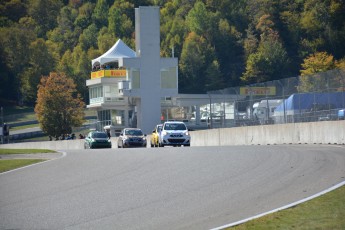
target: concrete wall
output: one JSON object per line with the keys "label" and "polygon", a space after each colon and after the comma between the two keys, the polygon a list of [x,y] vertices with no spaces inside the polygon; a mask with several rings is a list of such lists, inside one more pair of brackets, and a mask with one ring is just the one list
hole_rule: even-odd
{"label": "concrete wall", "polygon": [[252,126],[206,130],[191,132],[192,139],[191,146],[207,146],[230,145],[257,145],[290,144],[312,144],[316,143],[325,144],[345,144],[345,121],[325,121],[321,122],[299,123],[274,125]]}
{"label": "concrete wall", "polygon": [[[284,124],[276,125],[253,126],[230,128],[216,129],[196,131],[191,132],[192,141],[191,142],[191,146],[204,146],[239,145],[263,145],[286,144],[340,144],[345,145],[345,120],[342,121],[330,121],[303,123]],[[51,141],[41,142],[31,142],[12,144],[6,144],[0,145],[0,148],[36,148],[60,150],[75,149],[83,149],[84,140],[78,140]],[[117,148],[117,137],[111,137],[113,148]],[[150,135],[148,135],[148,148],[150,141]]]}
{"label": "concrete wall", "polygon": [[78,139],[76,140],[51,141],[35,142],[27,142],[11,144],[4,144],[0,145],[0,148],[7,148],[14,149],[12,148],[25,149],[48,149],[57,150],[78,149],[83,149],[84,147],[84,140]]}

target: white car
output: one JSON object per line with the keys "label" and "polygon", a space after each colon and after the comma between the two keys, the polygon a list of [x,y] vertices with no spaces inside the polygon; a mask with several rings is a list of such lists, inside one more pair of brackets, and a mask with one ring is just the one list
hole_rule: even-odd
{"label": "white car", "polygon": [[147,144],[146,135],[143,134],[141,129],[137,128],[126,128],[121,131],[121,132],[117,142],[118,148],[138,147],[142,147],[146,148]]}
{"label": "white car", "polygon": [[159,137],[159,147],[170,146],[182,146],[180,145],[186,146],[190,146],[191,140],[191,138],[187,127],[184,122],[174,121],[169,121],[164,123]]}

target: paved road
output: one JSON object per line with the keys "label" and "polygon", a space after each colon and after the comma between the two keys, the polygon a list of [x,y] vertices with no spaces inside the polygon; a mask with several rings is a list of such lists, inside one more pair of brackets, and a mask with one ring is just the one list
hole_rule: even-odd
{"label": "paved road", "polygon": [[338,183],[345,180],[345,148],[337,146],[300,145],[299,146],[285,145],[283,146],[251,146],[174,148],[170,147],[151,149],[116,149],[68,151],[66,157],[0,175],[0,229],[177,229],[208,229],[243,219],[267,211],[274,209],[317,193]]}

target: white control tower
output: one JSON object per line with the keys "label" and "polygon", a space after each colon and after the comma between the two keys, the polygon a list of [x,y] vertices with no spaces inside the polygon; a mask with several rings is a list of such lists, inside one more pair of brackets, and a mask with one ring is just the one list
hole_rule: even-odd
{"label": "white control tower", "polygon": [[124,89],[122,94],[125,96],[134,97],[137,110],[137,127],[142,129],[144,133],[150,133],[156,125],[160,123],[161,113],[161,99],[178,95],[178,62],[177,58],[160,58],[160,16],[159,7],[150,7],[140,7],[135,9],[136,58],[124,58],[122,63],[125,68],[130,70],[128,78],[129,84],[128,90]]}

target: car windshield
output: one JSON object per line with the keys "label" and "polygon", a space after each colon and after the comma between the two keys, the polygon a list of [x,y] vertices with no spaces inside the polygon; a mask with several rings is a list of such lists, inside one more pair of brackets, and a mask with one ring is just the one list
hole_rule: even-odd
{"label": "car windshield", "polygon": [[125,133],[127,135],[138,136],[142,136],[143,134],[141,130],[126,130]]}
{"label": "car windshield", "polygon": [[93,133],[92,136],[94,138],[108,138],[107,134],[102,132],[96,132],[98,133]]}
{"label": "car windshield", "polygon": [[158,126],[157,128],[157,132],[160,132],[162,130],[162,126]]}
{"label": "car windshield", "polygon": [[165,124],[165,125],[164,129],[167,130],[185,130],[187,129],[185,125],[184,124],[176,123],[168,123],[170,124]]}

